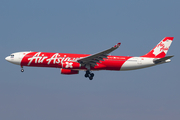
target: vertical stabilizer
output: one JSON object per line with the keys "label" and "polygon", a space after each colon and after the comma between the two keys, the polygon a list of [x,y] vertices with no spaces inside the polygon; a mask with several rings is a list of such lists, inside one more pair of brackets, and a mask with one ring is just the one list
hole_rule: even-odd
{"label": "vertical stabilizer", "polygon": [[150,52],[145,55],[141,56],[144,57],[159,58],[161,58],[165,57],[172,42],[174,37],[166,37],[156,45]]}

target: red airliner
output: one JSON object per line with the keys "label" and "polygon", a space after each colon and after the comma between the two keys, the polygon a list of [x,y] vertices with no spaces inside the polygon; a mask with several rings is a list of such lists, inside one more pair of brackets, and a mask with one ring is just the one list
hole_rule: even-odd
{"label": "red airliner", "polygon": [[21,72],[24,72],[23,66],[40,67],[48,67],[61,68],[61,74],[71,75],[72,74],[78,74],[80,70],[82,70],[86,71],[85,76],[86,77],[87,77],[91,80],[93,79],[94,75],[91,71],[98,70],[107,70],[122,71],[139,69],[148,67],[164,63],[171,62],[170,58],[174,56],[166,56],[168,50],[172,42],[174,37],[166,37],[161,41],[148,53],[144,55],[139,57],[121,56],[117,56],[107,55],[110,53],[115,50],[119,47],[121,43],[119,43],[112,47],[108,49],[98,53],[94,54],[81,54],[59,53],[37,52],[19,52],[13,53],[9,56],[4,59],[7,60],[7,61],[21,66]]}

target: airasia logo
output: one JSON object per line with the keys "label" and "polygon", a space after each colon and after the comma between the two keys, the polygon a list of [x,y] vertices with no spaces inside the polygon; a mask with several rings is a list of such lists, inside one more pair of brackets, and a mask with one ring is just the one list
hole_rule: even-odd
{"label": "airasia logo", "polygon": [[66,57],[66,56],[65,54],[62,58],[60,54],[59,56],[59,53],[56,53],[51,56],[52,57],[44,56],[46,55],[42,53],[41,55],[41,52],[37,52],[33,57],[28,58],[28,62],[29,60],[28,65],[28,66],[31,65],[31,64],[34,60],[34,63],[47,63],[48,65],[51,64],[60,64],[61,62],[62,66],[64,62],[65,64],[66,64],[65,68],[70,68],[74,67],[71,65],[74,63],[70,62],[65,62],[66,61],[74,61],[78,58],[74,58]]}
{"label": "airasia logo", "polygon": [[154,49],[153,55],[154,54],[156,56],[162,52],[164,51],[166,54],[168,50],[171,42],[173,41],[169,40],[165,40],[167,41],[163,41],[158,44]]}
{"label": "airasia logo", "polygon": [[72,63],[69,62],[65,62],[66,65],[65,68],[73,68],[72,64],[74,63],[70,62]]}

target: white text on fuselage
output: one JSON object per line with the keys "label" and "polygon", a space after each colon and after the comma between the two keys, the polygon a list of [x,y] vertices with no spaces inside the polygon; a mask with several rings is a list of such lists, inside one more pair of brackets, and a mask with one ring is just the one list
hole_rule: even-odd
{"label": "white text on fuselage", "polygon": [[34,59],[35,63],[44,63],[45,60],[49,66],[50,63],[57,64],[61,64],[59,63],[63,64],[64,61],[74,61],[78,58],[74,58],[66,57],[66,56],[65,54],[62,58],[60,54],[59,56],[59,53],[54,53],[56,54],[52,55],[53,56],[49,58],[46,56],[43,55],[45,54],[39,55],[42,53],[40,52],[36,53],[33,57],[27,59],[29,60],[28,65],[30,65],[33,61]]}

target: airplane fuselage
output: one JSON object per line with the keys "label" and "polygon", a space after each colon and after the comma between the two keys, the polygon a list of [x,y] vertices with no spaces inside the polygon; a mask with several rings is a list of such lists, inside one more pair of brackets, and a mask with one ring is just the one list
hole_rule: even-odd
{"label": "airplane fuselage", "polygon": [[[76,61],[80,58],[84,58],[83,57],[89,56],[89,54],[79,54],[61,53],[57,53],[39,52],[19,52],[11,54],[11,56],[6,57],[6,60],[18,65],[22,66],[41,67],[47,67],[62,68],[67,69],[82,70],[86,70],[86,68]],[[99,63],[94,67],[91,67],[91,70],[115,70],[117,71],[121,70],[122,71],[127,70],[131,70],[143,68],[155,65],[154,61],[153,63],[154,58],[141,57],[123,56],[113,56],[109,55],[109,56]],[[165,62],[170,62],[168,61],[167,61]]]}
{"label": "airplane fuselage", "polygon": [[61,74],[68,74],[66,75],[74,74],[78,74],[80,70],[82,70],[86,71],[85,77],[89,77],[90,80],[92,80],[95,74],[90,72],[96,70],[107,70],[122,71],[139,69],[148,67],[164,63],[170,62],[170,58],[174,56],[166,56],[168,50],[173,40],[173,37],[166,37],[158,43],[151,51],[144,55],[139,57],[125,56],[117,56],[107,55],[110,53],[115,50],[119,47],[121,43],[119,43],[112,47],[108,49],[98,53],[94,54],[82,54],[60,53],[38,52],[19,52],[13,53],[9,56],[5,58],[8,62],[19,65],[22,67],[21,72],[23,72],[24,71],[23,66],[40,67],[48,67],[61,68]]}

